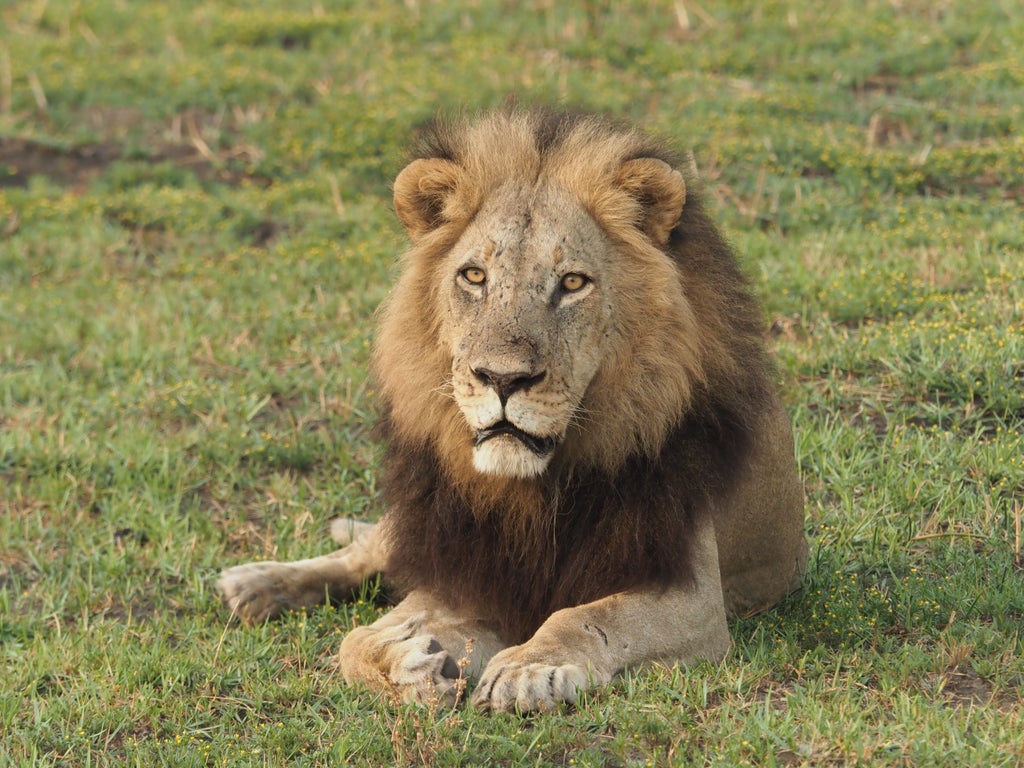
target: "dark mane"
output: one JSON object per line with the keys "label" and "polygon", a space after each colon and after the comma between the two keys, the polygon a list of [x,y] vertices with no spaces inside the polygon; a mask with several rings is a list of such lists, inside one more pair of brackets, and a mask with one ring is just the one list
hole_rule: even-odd
{"label": "dark mane", "polygon": [[[510,493],[506,510],[500,502],[486,509],[448,479],[431,446],[411,446],[388,440],[382,481],[392,547],[386,575],[402,590],[427,589],[456,609],[468,610],[498,626],[514,643],[526,640],[553,611],[633,588],[667,587],[692,580],[689,538],[695,516],[713,514],[717,501],[724,501],[740,478],[751,446],[751,427],[743,414],[723,409],[687,415],[670,437],[658,458],[632,457],[613,478],[597,472],[550,474],[532,483],[534,493]],[[533,505],[530,530],[522,531],[515,523],[523,518],[522,504]],[[389,432],[386,416],[379,425],[386,439]]]}

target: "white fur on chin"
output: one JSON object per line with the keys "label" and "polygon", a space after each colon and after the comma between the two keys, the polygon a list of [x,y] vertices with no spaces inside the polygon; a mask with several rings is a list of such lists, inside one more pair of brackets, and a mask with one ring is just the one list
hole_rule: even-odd
{"label": "white fur on chin", "polygon": [[474,468],[483,474],[508,477],[529,478],[542,474],[550,460],[550,456],[539,456],[512,436],[497,436],[474,448],[473,455]]}

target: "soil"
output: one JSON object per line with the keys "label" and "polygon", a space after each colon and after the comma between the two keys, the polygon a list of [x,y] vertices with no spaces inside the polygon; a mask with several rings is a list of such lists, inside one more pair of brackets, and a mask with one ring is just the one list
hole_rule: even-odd
{"label": "soil", "polygon": [[[116,142],[103,142],[80,144],[66,149],[19,137],[0,138],[0,188],[25,187],[33,176],[43,176],[62,186],[82,186],[103,172],[108,166],[124,157],[124,148]],[[200,180],[208,182],[216,181],[233,185],[254,176],[211,161],[189,146],[169,144],[157,147],[139,160],[152,164],[169,162],[192,171]]]}
{"label": "soil", "polygon": [[[248,178],[263,184],[267,181],[237,167],[259,155],[255,148],[242,145],[228,151],[214,152],[202,137],[205,133],[238,138],[237,132],[221,119],[193,110],[172,119],[168,125],[145,125],[141,115],[129,110],[110,108],[95,108],[81,113],[80,122],[99,137],[96,141],[64,146],[19,136],[0,136],[0,188],[25,187],[33,176],[42,176],[61,186],[77,187],[86,185],[113,163],[125,159],[148,164],[169,163],[192,172],[201,182],[216,182],[235,185]],[[140,130],[149,134],[143,144],[147,149],[141,157],[136,150],[126,159],[125,140],[130,132]]]}

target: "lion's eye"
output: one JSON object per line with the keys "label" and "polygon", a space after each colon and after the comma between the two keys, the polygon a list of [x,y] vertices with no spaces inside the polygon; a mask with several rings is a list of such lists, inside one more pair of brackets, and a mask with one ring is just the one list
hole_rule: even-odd
{"label": "lion's eye", "polygon": [[564,291],[568,293],[573,293],[579,291],[590,282],[589,278],[581,274],[575,273],[569,273],[561,278],[561,286]]}
{"label": "lion's eye", "polygon": [[486,280],[486,274],[484,270],[474,267],[468,267],[460,271],[460,275],[469,283],[475,285],[482,285]]}

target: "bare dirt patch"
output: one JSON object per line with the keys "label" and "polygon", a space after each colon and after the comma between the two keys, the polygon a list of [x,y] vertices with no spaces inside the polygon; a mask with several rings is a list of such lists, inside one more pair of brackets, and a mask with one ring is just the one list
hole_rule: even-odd
{"label": "bare dirt patch", "polygon": [[116,145],[85,145],[64,150],[42,144],[28,139],[16,138],[0,138],[0,187],[25,187],[31,177],[39,175],[44,176],[59,184],[72,185],[83,183],[100,172],[111,163],[120,158],[122,150]]}
{"label": "bare dirt patch", "polygon": [[[33,176],[42,176],[61,186],[76,187],[86,185],[113,163],[125,158],[124,147],[114,142],[86,143],[65,148],[46,144],[28,138],[0,138],[0,188],[25,187]],[[245,179],[264,180],[244,171],[239,171],[203,156],[194,149],[183,145],[164,145],[157,147],[143,157],[131,159],[151,164],[169,162],[192,173],[203,182],[218,182],[233,185],[239,184]]]}
{"label": "bare dirt patch", "polygon": [[[0,137],[0,188],[25,187],[33,176],[42,176],[61,186],[78,187],[86,185],[115,162],[126,160],[153,165],[168,163],[194,174],[201,182],[237,185],[248,179],[263,184],[269,183],[247,169],[261,155],[256,148],[239,141],[228,141],[226,149],[219,146],[223,137],[238,138],[236,119],[227,124],[223,118],[194,111],[178,114],[168,122],[147,125],[139,115],[118,108],[100,109],[94,108],[82,114],[82,124],[98,136],[97,140],[69,145],[16,136]],[[133,132],[140,134],[144,150],[128,152],[126,148],[128,136]]]}
{"label": "bare dirt patch", "polygon": [[943,700],[950,708],[993,707],[1003,712],[1015,710],[1021,703],[1019,690],[1011,688],[998,688],[991,682],[983,678],[971,668],[960,665],[944,671],[932,682],[940,692]]}

